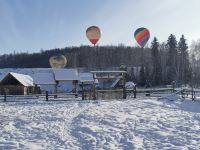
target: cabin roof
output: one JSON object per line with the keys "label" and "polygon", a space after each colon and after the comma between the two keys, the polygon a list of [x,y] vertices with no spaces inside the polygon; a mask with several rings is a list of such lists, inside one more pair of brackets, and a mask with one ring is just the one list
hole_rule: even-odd
{"label": "cabin roof", "polygon": [[55,85],[56,84],[53,73],[49,72],[45,73],[35,73],[33,76],[34,83],[38,85]]}
{"label": "cabin roof", "polygon": [[10,73],[7,73],[1,81],[1,84],[5,84],[10,82],[6,82],[12,77],[18,81],[18,82],[24,86],[29,87],[30,86],[34,86],[33,79],[31,76],[17,73],[12,72],[8,72]]}
{"label": "cabin roof", "polygon": [[107,70],[105,71],[91,71],[91,73],[126,73],[126,71],[119,71],[121,70],[115,71],[111,71]]}
{"label": "cabin roof", "polygon": [[56,82],[57,81],[68,81],[79,80],[79,77],[77,69],[53,69],[54,74]]}
{"label": "cabin roof", "polygon": [[80,82],[93,82],[94,81],[93,76],[91,73],[79,73]]}

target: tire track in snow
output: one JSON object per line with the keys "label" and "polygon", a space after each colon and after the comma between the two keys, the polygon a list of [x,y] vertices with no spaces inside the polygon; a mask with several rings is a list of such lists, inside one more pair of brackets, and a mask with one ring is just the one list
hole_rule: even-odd
{"label": "tire track in snow", "polygon": [[89,101],[84,101],[86,102],[82,102],[76,103],[76,107],[72,107],[71,109],[66,109],[63,113],[64,122],[63,123],[61,128],[62,136],[61,134],[62,139],[65,143],[71,145],[72,147],[73,145],[73,143],[66,143],[67,142],[76,142],[76,141],[73,137],[70,132],[71,132],[71,127],[73,126],[71,126],[73,119],[74,119],[82,113],[91,108],[92,107],[96,106],[95,105]]}
{"label": "tire track in snow", "polygon": [[[84,124],[90,123],[98,125],[101,129],[102,125],[104,126],[108,126],[109,130],[111,128],[119,128],[113,124],[109,124],[107,120],[113,118],[114,123],[116,120],[115,116],[107,116],[103,117],[103,116],[95,118],[93,118],[96,111],[97,113],[97,114],[104,110],[108,109],[112,111],[112,110],[116,111],[115,110],[123,111],[123,109],[121,109],[122,105],[125,101],[123,100],[100,100],[98,105],[93,106],[87,113],[86,116],[82,116],[80,113],[80,119],[77,115],[76,120],[74,117],[75,122],[72,124],[74,127],[70,134],[75,138],[76,138],[76,142],[81,149],[87,149],[89,148],[88,146],[90,145],[90,148],[100,148],[101,146],[100,147],[99,143],[109,144],[107,142],[108,138],[106,135],[97,133],[91,128],[86,125],[86,127]],[[110,131],[107,132],[111,132],[112,136],[111,135],[112,142],[115,138],[117,140],[121,137],[117,137],[114,132],[110,130]],[[88,116],[87,114],[90,112],[91,112],[91,116]],[[84,121],[81,123],[82,118]],[[103,148],[107,149],[106,148],[108,145]]]}

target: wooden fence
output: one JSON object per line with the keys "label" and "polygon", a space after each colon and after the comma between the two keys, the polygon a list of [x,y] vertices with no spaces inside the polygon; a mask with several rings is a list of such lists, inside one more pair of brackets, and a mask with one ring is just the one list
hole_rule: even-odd
{"label": "wooden fence", "polygon": [[[81,95],[80,95],[77,93],[65,93],[49,94],[47,90],[45,94],[41,94],[23,95],[8,95],[5,93],[0,95],[0,99],[4,101],[15,98],[20,99],[43,99],[47,101],[52,100],[60,99],[64,100],[68,98],[75,98],[82,97],[82,100],[86,100],[87,99],[92,100],[93,98],[93,91],[82,91]],[[195,100],[197,95],[199,95],[200,98],[200,89],[185,89],[177,90],[170,88],[151,89],[139,89],[135,88],[131,90],[126,90],[126,94],[133,94],[133,98],[136,98],[138,94],[140,94],[141,93],[146,95],[147,96],[153,96],[156,94],[160,95],[165,94],[173,94],[182,96],[182,98],[185,98],[187,96],[191,96],[191,100]],[[96,90],[96,94],[95,96],[99,99],[123,99],[123,91],[122,89],[120,90]]]}

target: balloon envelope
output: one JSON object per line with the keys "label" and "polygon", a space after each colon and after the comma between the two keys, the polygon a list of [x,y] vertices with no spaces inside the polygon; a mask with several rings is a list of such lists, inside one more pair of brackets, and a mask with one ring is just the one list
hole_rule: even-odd
{"label": "balloon envelope", "polygon": [[93,26],[89,27],[86,31],[86,35],[90,42],[95,45],[99,40],[101,37],[101,32],[99,27],[95,26]]}
{"label": "balloon envelope", "polygon": [[134,35],[135,39],[139,45],[143,48],[146,44],[148,41],[150,37],[150,33],[148,29],[141,27],[143,28],[139,28],[135,31]]}
{"label": "balloon envelope", "polygon": [[50,57],[49,62],[51,67],[54,68],[64,68],[66,66],[67,62],[67,60],[65,56],[61,55],[58,55]]}

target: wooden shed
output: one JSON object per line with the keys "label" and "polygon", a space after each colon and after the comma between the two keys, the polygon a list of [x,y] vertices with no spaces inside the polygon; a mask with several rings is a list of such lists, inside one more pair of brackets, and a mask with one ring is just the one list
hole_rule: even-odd
{"label": "wooden shed", "polygon": [[[77,87],[79,79],[78,73],[77,69],[53,69],[54,76],[56,83],[56,91],[61,92],[61,93],[67,91],[69,93],[71,92],[76,93],[77,91]],[[62,91],[62,89],[65,89],[65,91]]]}
{"label": "wooden shed", "polygon": [[28,75],[21,74],[12,72],[9,72],[0,82],[0,93],[2,96],[5,92],[8,95],[27,95],[31,93],[34,93],[34,86],[32,77],[31,77]]}
{"label": "wooden shed", "polygon": [[34,74],[33,73],[33,77],[34,83],[36,87],[40,87],[40,92],[37,93],[45,93],[47,91],[50,93],[56,93],[56,81],[55,81],[53,72],[38,72]]}
{"label": "wooden shed", "polygon": [[[126,95],[125,82],[126,84],[125,77],[126,71],[109,71],[105,70],[107,71],[91,71],[92,75],[93,73],[93,79],[95,84],[95,80],[98,80],[99,84],[102,83],[101,89],[96,89],[96,87],[94,83],[93,88],[93,99],[126,99]],[[109,86],[108,86],[104,84],[108,84]],[[112,84],[110,87],[111,82]],[[120,84],[117,86],[115,85]]]}

